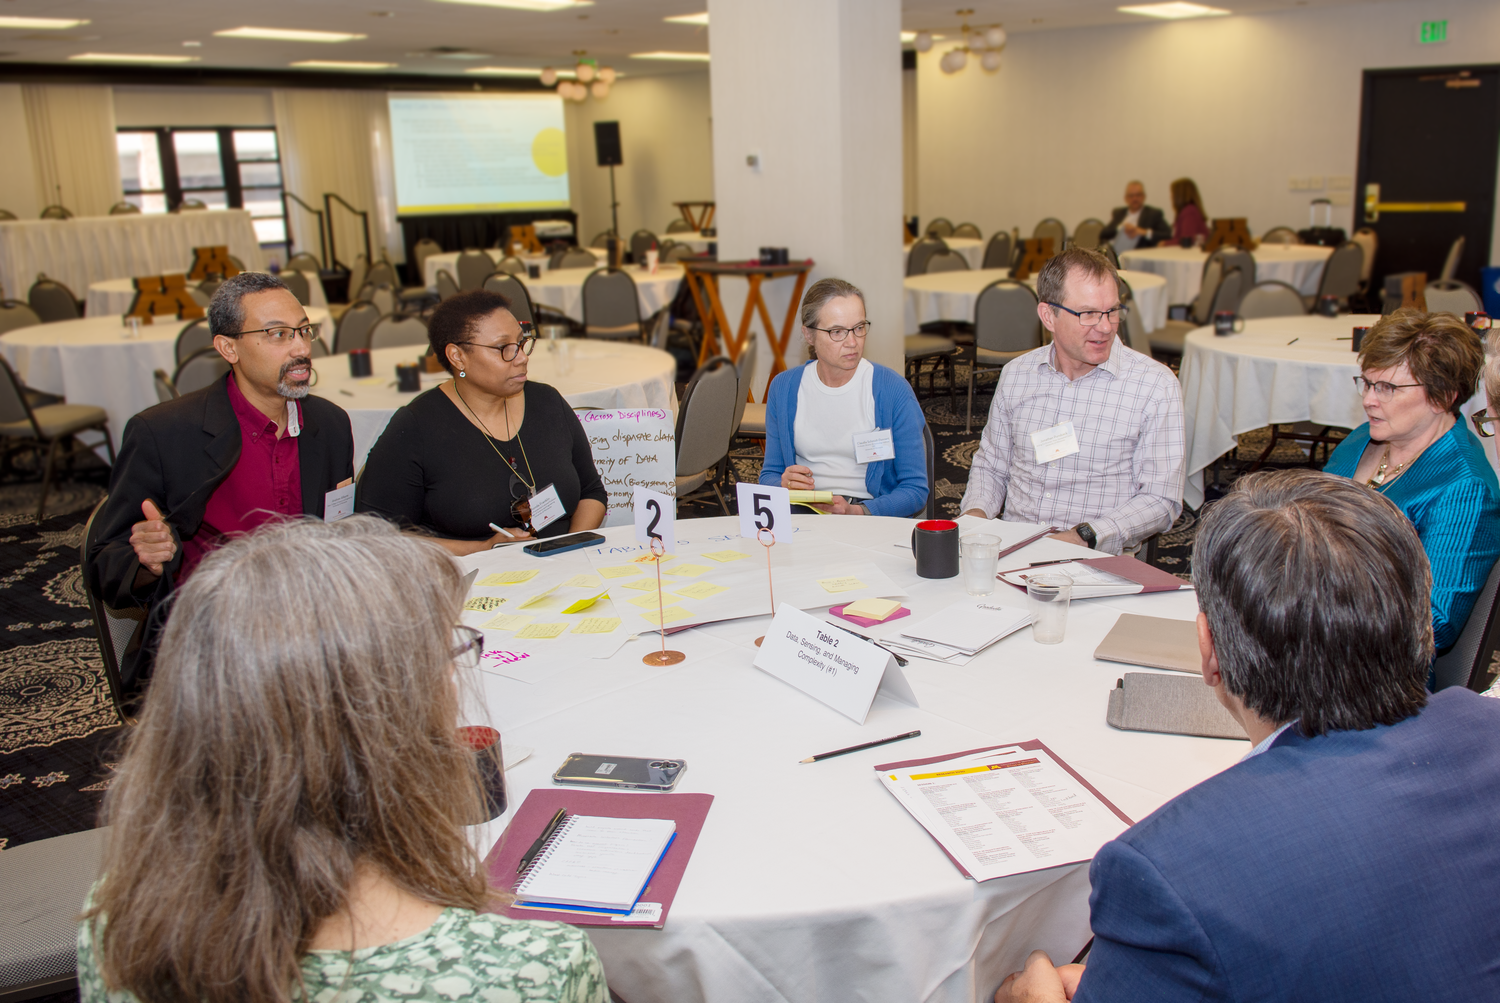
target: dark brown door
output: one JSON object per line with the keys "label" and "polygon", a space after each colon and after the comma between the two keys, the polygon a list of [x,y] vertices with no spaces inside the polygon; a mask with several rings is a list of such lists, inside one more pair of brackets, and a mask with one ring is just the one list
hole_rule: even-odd
{"label": "dark brown door", "polygon": [[1385,274],[1420,270],[1436,281],[1452,242],[1461,235],[1467,240],[1455,277],[1478,290],[1481,267],[1489,264],[1500,141],[1500,65],[1364,71],[1358,173],[1354,212],[1355,228],[1369,226],[1380,239],[1372,283],[1376,289]]}

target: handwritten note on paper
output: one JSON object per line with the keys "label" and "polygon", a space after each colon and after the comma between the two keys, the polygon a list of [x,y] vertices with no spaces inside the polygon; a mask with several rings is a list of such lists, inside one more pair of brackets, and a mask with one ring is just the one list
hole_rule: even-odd
{"label": "handwritten note on paper", "polygon": [[514,614],[499,614],[482,624],[482,628],[511,631],[518,630],[535,620],[533,616]]}
{"label": "handwritten note on paper", "polygon": [[607,596],[609,591],[605,590],[591,597],[579,600],[566,607],[561,611],[565,614],[577,613],[589,608],[599,600]]}
{"label": "handwritten note on paper", "polygon": [[853,576],[818,579],[816,583],[829,593],[838,593],[867,587],[865,583]]}
{"label": "handwritten note on paper", "polygon": [[586,634],[605,634],[613,632],[621,626],[622,620],[617,617],[589,617],[578,621],[573,628],[573,633]]}
{"label": "handwritten note on paper", "polygon": [[633,581],[623,583],[622,587],[630,589],[643,591],[650,590],[654,591],[657,587],[657,581],[653,578],[640,578]]}
{"label": "handwritten note on paper", "polygon": [[727,587],[703,581],[698,582],[673,590],[673,594],[686,598],[697,599],[705,599],[724,592],[729,591]]}
{"label": "handwritten note on paper", "polygon": [[577,575],[561,584],[565,587],[582,588],[599,588],[601,583],[599,577],[592,575]]}
{"label": "handwritten note on paper", "polygon": [[517,639],[552,639],[558,637],[567,630],[569,625],[564,622],[553,622],[549,623],[535,623],[528,625],[516,633]]}
{"label": "handwritten note on paper", "polygon": [[491,574],[476,583],[479,587],[494,587],[525,583],[540,574],[539,570],[514,570]]}
{"label": "handwritten note on paper", "polygon": [[627,577],[639,574],[639,569],[633,565],[629,565],[605,567],[597,569],[600,575],[610,579]]}
{"label": "handwritten note on paper", "polygon": [[654,590],[637,598],[629,600],[630,604],[635,605],[644,609],[655,609],[662,605],[661,598]]}
{"label": "handwritten note on paper", "polygon": [[560,586],[554,586],[532,596],[520,604],[518,608],[526,608],[536,603],[550,595]]}
{"label": "handwritten note on paper", "polygon": [[699,565],[688,563],[673,566],[662,571],[667,575],[686,577],[694,577],[710,570],[708,566]]}
{"label": "handwritten note on paper", "polygon": [[504,598],[489,596],[477,596],[469,599],[463,604],[463,609],[468,611],[490,612],[506,602]]}
{"label": "handwritten note on paper", "polygon": [[723,551],[708,552],[701,555],[702,557],[713,560],[717,562],[724,563],[746,558],[750,555],[734,550],[721,550]]}
{"label": "handwritten note on paper", "polygon": [[[657,559],[654,554],[647,552],[633,559],[635,564],[656,563]],[[675,555],[667,552],[660,557],[660,561],[663,563],[673,560]]]}
{"label": "handwritten note on paper", "polygon": [[641,614],[642,618],[649,622],[651,626],[655,627],[691,617],[691,612],[683,607],[674,605],[664,607],[658,611]]}
{"label": "handwritten note on paper", "polygon": [[581,410],[576,413],[589,441],[592,457],[609,496],[605,526],[628,525],[632,522],[632,504],[634,487],[642,486],[670,496],[675,494],[675,417],[669,408],[647,409]]}

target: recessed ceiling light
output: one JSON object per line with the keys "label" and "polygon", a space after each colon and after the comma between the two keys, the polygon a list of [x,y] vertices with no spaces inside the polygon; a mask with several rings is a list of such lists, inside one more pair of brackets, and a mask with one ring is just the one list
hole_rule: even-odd
{"label": "recessed ceiling light", "polygon": [[900,39],[902,43],[910,43],[915,41],[917,34],[915,31],[902,31],[900,34]]}
{"label": "recessed ceiling light", "polygon": [[72,19],[44,18],[17,16],[2,16],[0,20],[0,28],[47,30],[59,30],[72,28],[90,23],[89,19]]}
{"label": "recessed ceiling light", "polygon": [[334,43],[367,38],[366,34],[307,30],[254,27],[242,27],[214,32],[215,37],[258,39],[328,43]]}
{"label": "recessed ceiling light", "polygon": [[709,15],[706,11],[701,13],[673,16],[664,18],[664,22],[702,26],[707,26],[709,22]]}
{"label": "recessed ceiling light", "polygon": [[292,68],[350,70],[375,70],[386,69],[396,67],[397,63],[382,62],[341,61],[323,60],[306,60],[289,64]]}
{"label": "recessed ceiling light", "polygon": [[437,2],[458,3],[528,11],[549,12],[592,5],[593,0],[437,0]]}
{"label": "recessed ceiling light", "polygon": [[1165,2],[1131,6],[1121,6],[1116,10],[1125,13],[1167,19],[1178,19],[1209,16],[1221,16],[1231,14],[1228,10],[1177,0],[1177,2]]}
{"label": "recessed ceiling light", "polygon": [[708,62],[711,58],[709,53],[692,52],[656,51],[652,52],[630,54],[629,58],[636,59],[668,60],[683,61],[695,61]]}
{"label": "recessed ceiling light", "polygon": [[192,40],[182,41],[183,47],[201,47],[202,45],[201,41]]}
{"label": "recessed ceiling light", "polygon": [[138,63],[160,63],[167,64],[186,63],[200,60],[198,56],[107,53],[83,53],[67,57],[73,61],[97,62]]}

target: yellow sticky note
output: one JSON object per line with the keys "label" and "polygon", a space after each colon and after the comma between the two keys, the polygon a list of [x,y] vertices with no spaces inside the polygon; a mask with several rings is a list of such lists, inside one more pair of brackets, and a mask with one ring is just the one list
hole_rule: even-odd
{"label": "yellow sticky note", "polygon": [[700,556],[722,563],[748,558],[749,555],[735,550],[724,550],[723,551],[709,552]]}
{"label": "yellow sticky note", "polygon": [[[653,553],[648,552],[634,559],[634,563],[640,564],[643,563],[656,563],[657,557]],[[675,555],[669,554],[662,554],[659,560],[664,563],[673,559]]]}
{"label": "yellow sticky note", "polygon": [[817,583],[829,593],[836,593],[864,588],[868,587],[860,579],[850,576],[831,578],[817,580]]}
{"label": "yellow sticky note", "polygon": [[707,566],[692,564],[680,564],[664,570],[663,574],[670,575],[688,577],[694,577],[711,569]]}
{"label": "yellow sticky note", "polygon": [[639,573],[639,569],[632,565],[625,565],[600,568],[597,569],[600,575],[610,579],[627,577],[635,575]]}
{"label": "yellow sticky note", "polygon": [[610,633],[619,628],[623,621],[617,617],[590,617],[578,621],[573,628],[573,633],[590,634]]}
{"label": "yellow sticky note", "polygon": [[511,631],[518,630],[533,621],[534,617],[530,616],[513,614],[499,614],[482,624],[481,626],[488,629],[506,630]]}
{"label": "yellow sticky note", "polygon": [[599,588],[601,583],[598,577],[591,575],[577,575],[562,584],[565,587],[584,588]]}
{"label": "yellow sticky note", "polygon": [[550,639],[558,637],[568,629],[568,624],[561,622],[554,622],[550,623],[534,623],[526,626],[515,634],[518,639]]}
{"label": "yellow sticky note", "polygon": [[651,626],[658,626],[671,623],[681,619],[690,618],[692,615],[690,611],[682,607],[674,605],[665,607],[658,611],[641,614],[642,618],[649,622]]}
{"label": "yellow sticky note", "polygon": [[490,596],[477,596],[469,599],[463,604],[463,609],[469,611],[479,611],[486,612],[494,610],[507,601],[503,598]]}
{"label": "yellow sticky note", "polygon": [[553,586],[553,587],[536,594],[532,596],[522,603],[518,608],[525,608],[534,604],[548,596],[560,586]]}
{"label": "yellow sticky note", "polygon": [[493,587],[524,583],[539,575],[539,570],[513,570],[504,572],[491,574],[476,583],[479,587]]}
{"label": "yellow sticky note", "polygon": [[629,589],[644,591],[647,590],[656,590],[658,582],[653,578],[640,578],[633,581],[622,583],[622,587]]}
{"label": "yellow sticky note", "polygon": [[704,599],[728,591],[728,588],[708,582],[701,581],[674,590],[674,595],[694,599]]}
{"label": "yellow sticky note", "polygon": [[867,598],[848,604],[842,612],[847,615],[854,615],[882,621],[901,608],[901,602],[894,600],[875,598]]}
{"label": "yellow sticky note", "polygon": [[629,600],[630,603],[639,607],[646,609],[657,609],[661,604],[661,599],[654,590],[637,598]]}
{"label": "yellow sticky note", "polygon": [[570,614],[580,612],[594,605],[598,600],[607,596],[609,592],[606,590],[587,598],[576,601],[562,610],[563,614]]}
{"label": "yellow sticky note", "polygon": [[384,376],[372,376],[356,380],[356,384],[363,386],[379,386],[388,382]]}

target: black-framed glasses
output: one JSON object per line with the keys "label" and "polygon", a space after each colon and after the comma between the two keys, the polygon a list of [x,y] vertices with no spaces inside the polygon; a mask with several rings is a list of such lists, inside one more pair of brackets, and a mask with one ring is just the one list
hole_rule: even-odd
{"label": "black-framed glasses", "polygon": [[499,345],[491,345],[469,341],[454,343],[459,345],[484,348],[499,352],[502,360],[508,363],[514,361],[518,352],[530,357],[538,337],[534,335],[525,335],[516,342]]}
{"label": "black-framed glasses", "polygon": [[250,334],[264,334],[263,341],[273,345],[285,345],[299,336],[310,345],[317,337],[317,325],[309,323],[298,326],[290,326],[280,325],[261,329],[245,330],[224,335],[235,338]]}
{"label": "black-framed glasses", "polygon": [[1359,375],[1352,378],[1357,391],[1362,396],[1373,391],[1378,400],[1385,402],[1390,401],[1398,389],[1419,387],[1423,384],[1395,384],[1383,381],[1377,382],[1370,381]]}
{"label": "black-framed glasses", "polygon": [[519,527],[529,533],[534,533],[531,522],[530,490],[524,481],[513,471],[510,482],[512,501],[509,510],[512,517],[516,519]]}
{"label": "black-framed glasses", "polygon": [[452,660],[457,667],[464,669],[473,669],[479,665],[484,645],[484,635],[480,630],[466,625],[456,625],[453,629],[453,639]]}
{"label": "black-framed glasses", "polygon": [[850,328],[837,327],[826,329],[808,326],[808,330],[817,331],[825,334],[834,342],[842,342],[852,334],[862,340],[868,337],[871,326],[870,321],[865,321]]}
{"label": "black-framed glasses", "polygon": [[1489,416],[1486,409],[1472,415],[1471,419],[1478,435],[1482,437],[1492,437],[1496,434],[1494,423],[1500,420],[1500,416]]}
{"label": "black-framed glasses", "polygon": [[1107,317],[1111,324],[1117,324],[1128,315],[1129,307],[1123,303],[1108,310],[1095,310],[1075,311],[1059,303],[1049,301],[1047,305],[1075,316],[1083,327],[1096,327]]}

